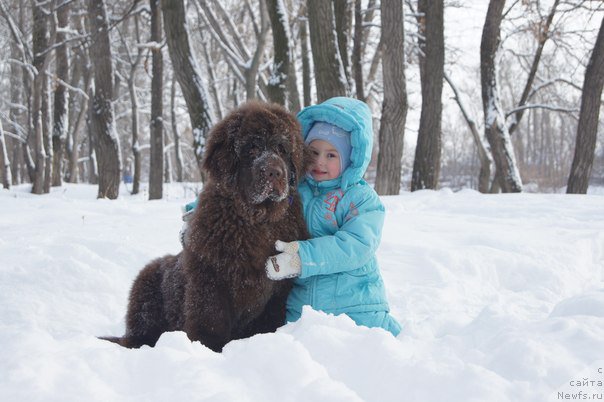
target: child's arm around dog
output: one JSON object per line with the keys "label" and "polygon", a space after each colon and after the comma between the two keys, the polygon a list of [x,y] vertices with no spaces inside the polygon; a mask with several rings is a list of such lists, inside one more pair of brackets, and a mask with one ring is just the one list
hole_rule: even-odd
{"label": "child's arm around dog", "polygon": [[340,227],[331,235],[320,236],[307,240],[288,243],[279,242],[276,249],[285,253],[279,260],[279,272],[271,263],[271,258],[267,263],[267,273],[270,278],[275,280],[297,276],[304,278],[317,275],[325,275],[358,269],[366,264],[374,257],[380,242],[385,213],[384,207],[374,190],[364,183],[351,187],[339,201],[333,217],[333,223]]}

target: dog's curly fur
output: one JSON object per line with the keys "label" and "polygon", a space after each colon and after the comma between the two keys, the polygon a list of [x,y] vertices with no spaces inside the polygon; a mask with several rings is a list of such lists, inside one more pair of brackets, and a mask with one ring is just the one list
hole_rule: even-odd
{"label": "dog's curly fur", "polygon": [[304,172],[305,152],[297,119],[280,106],[258,102],[248,102],[234,111],[214,127],[209,135],[203,167],[209,176],[199,199],[199,204],[190,223],[182,252],[175,256],[169,255],[150,262],[138,275],[131,290],[126,320],[126,334],[122,337],[102,337],[125,347],[135,348],[145,345],[154,346],[162,333],[167,331],[184,330],[192,341],[199,341],[215,351],[220,351],[230,340],[248,337],[258,333],[272,332],[285,323],[285,302],[291,286],[291,281],[271,281],[266,277],[265,260],[275,253],[274,244],[276,240],[290,241],[308,238],[296,182]]}

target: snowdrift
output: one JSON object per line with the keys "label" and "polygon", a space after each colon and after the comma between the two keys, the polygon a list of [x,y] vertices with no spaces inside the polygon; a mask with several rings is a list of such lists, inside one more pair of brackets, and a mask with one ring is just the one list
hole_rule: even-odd
{"label": "snowdrift", "polygon": [[382,330],[358,327],[346,316],[333,316],[307,309],[299,322],[288,324],[276,332],[229,343],[221,355],[190,341],[183,332],[165,333],[156,347],[130,351],[97,339],[97,335],[122,334],[129,287],[141,267],[152,258],[179,251],[180,206],[194,197],[180,186],[167,186],[165,200],[148,202],[144,196],[123,195],[116,201],[96,200],[96,186],[67,185],[43,196],[30,195],[27,185],[0,192],[0,401],[162,401],[166,400],[263,401],[555,401],[583,395],[604,400],[604,196],[595,194],[582,196],[529,194],[483,195],[473,191],[423,191],[382,198],[388,214],[378,255],[393,315],[405,326],[397,338]]}

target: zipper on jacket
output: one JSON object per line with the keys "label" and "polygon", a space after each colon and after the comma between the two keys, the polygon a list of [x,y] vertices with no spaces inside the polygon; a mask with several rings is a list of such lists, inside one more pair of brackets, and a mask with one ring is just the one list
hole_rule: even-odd
{"label": "zipper on jacket", "polygon": [[311,226],[311,217],[310,212],[317,201],[317,198],[320,193],[317,185],[310,185],[309,183],[309,187],[311,188],[313,195],[312,199],[310,201],[307,205],[304,212],[305,219],[306,217],[307,228],[310,233],[312,233]]}
{"label": "zipper on jacket", "polygon": [[[312,233],[312,217],[311,212],[317,202],[321,201],[320,196],[319,185],[311,185],[309,182],[309,188],[310,186],[313,194],[312,198],[308,203],[304,212],[306,218],[306,222],[309,232]],[[316,284],[317,280],[317,276],[312,276],[310,279],[308,297],[308,305],[314,306]]]}

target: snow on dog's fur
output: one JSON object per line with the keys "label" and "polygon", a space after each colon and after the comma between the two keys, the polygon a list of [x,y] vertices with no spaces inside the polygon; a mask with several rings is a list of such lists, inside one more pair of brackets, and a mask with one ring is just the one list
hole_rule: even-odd
{"label": "snow on dog's fur", "polygon": [[214,127],[209,137],[203,166],[208,176],[189,227],[182,252],[175,256],[169,255],[152,261],[140,272],[131,289],[124,337],[102,337],[130,349],[146,345],[154,346],[163,332],[181,330],[193,341],[198,341],[218,352],[231,340],[274,331],[285,322],[285,302],[291,286],[290,281],[272,281],[267,278],[264,268],[266,259],[275,253],[274,244],[276,240],[290,241],[308,238],[297,189],[297,181],[304,172],[304,149],[297,119],[279,105],[249,102],[234,111]]}

